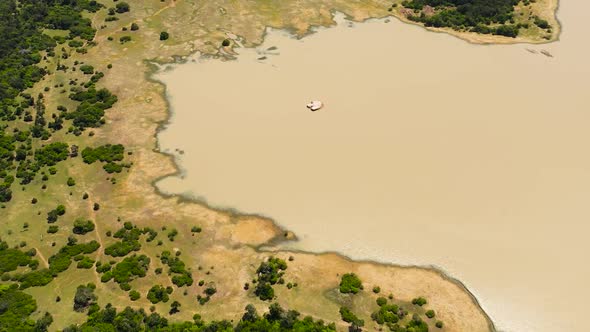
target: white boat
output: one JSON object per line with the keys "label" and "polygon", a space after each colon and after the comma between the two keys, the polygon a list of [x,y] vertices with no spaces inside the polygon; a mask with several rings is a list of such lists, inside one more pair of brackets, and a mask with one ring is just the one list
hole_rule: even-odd
{"label": "white boat", "polygon": [[314,111],[318,110],[323,107],[323,103],[320,101],[311,101],[310,103],[305,106],[312,111]]}

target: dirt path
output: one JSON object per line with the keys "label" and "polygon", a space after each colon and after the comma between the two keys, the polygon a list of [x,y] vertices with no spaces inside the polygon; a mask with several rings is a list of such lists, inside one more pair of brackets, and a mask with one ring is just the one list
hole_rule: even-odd
{"label": "dirt path", "polygon": [[36,247],[33,248],[37,251],[36,252],[38,257],[44,264],[46,268],[49,268],[49,264],[48,262],[40,250]]}

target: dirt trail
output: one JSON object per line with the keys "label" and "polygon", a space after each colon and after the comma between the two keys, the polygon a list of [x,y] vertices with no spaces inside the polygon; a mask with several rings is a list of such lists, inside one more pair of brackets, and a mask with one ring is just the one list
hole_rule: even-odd
{"label": "dirt trail", "polygon": [[36,251],[38,258],[44,263],[46,268],[49,268],[49,264],[47,260],[42,253],[37,247],[34,247],[34,248]]}

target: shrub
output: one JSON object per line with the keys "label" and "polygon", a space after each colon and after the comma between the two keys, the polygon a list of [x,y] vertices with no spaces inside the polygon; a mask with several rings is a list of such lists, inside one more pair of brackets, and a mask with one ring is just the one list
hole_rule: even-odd
{"label": "shrub", "polygon": [[374,288],[373,286],[373,292],[376,294],[380,293],[380,289],[381,290],[379,286],[375,286]]}
{"label": "shrub", "polygon": [[169,300],[169,296],[164,287],[160,285],[155,285],[149,289],[147,296],[147,299],[153,304],[155,304],[161,302],[166,302]]}
{"label": "shrub", "polygon": [[115,11],[118,13],[122,13],[129,12],[130,10],[130,6],[128,3],[124,2],[118,2],[115,7]]}
{"label": "shrub", "polygon": [[442,321],[437,321],[435,324],[436,327],[438,328],[442,328],[444,325]]}
{"label": "shrub", "polygon": [[340,284],[340,288],[339,289],[341,293],[348,294],[350,293],[355,294],[359,292],[362,288],[362,284],[361,280],[353,273],[343,274]]}
{"label": "shrub", "polygon": [[361,320],[353,313],[347,308],[345,307],[341,307],[339,311],[341,316],[342,320],[348,323],[353,323],[358,326],[363,326],[365,322]]}
{"label": "shrub", "polygon": [[120,262],[113,268],[111,272],[115,282],[120,283],[127,283],[132,280],[139,278],[145,277],[147,271],[149,267],[150,262],[150,258],[144,255],[139,256],[134,254],[133,256],[127,257]]}
{"label": "shrub", "polygon": [[419,298],[415,298],[412,300],[412,304],[419,306],[422,306],[426,304],[427,302],[427,300],[426,299],[422,297],[417,297]]}
{"label": "shrub", "polygon": [[94,293],[95,286],[90,283],[85,286],[82,285],[78,286],[74,299],[74,310],[77,312],[82,312],[97,300],[97,296]]}
{"label": "shrub", "polygon": [[271,283],[265,282],[258,282],[255,289],[255,295],[259,297],[262,301],[271,300],[274,298],[274,290],[270,284]]}
{"label": "shrub", "polygon": [[222,42],[222,46],[225,47],[231,46],[230,45],[231,43],[229,39],[224,39]]}
{"label": "shrub", "polygon": [[381,307],[382,306],[386,304],[387,304],[387,299],[384,297],[378,297],[376,301],[377,305]]}
{"label": "shrub", "polygon": [[71,187],[71,186],[75,186],[76,185],[76,181],[71,177],[70,176],[67,180],[67,185]]}
{"label": "shrub", "polygon": [[81,65],[79,69],[84,73],[84,74],[89,75],[94,73],[94,67],[90,65]]}
{"label": "shrub", "polygon": [[139,292],[135,290],[131,290],[129,293],[129,297],[131,301],[135,301],[139,299],[140,298],[140,294]]}
{"label": "shrub", "polygon": [[77,267],[79,269],[89,269],[93,267],[95,262],[95,261],[88,257],[84,256],[79,262],[78,260]]}
{"label": "shrub", "polygon": [[160,34],[160,37],[159,37],[161,41],[165,41],[165,40],[169,39],[169,33],[164,31],[163,30]]}
{"label": "shrub", "polygon": [[59,142],[54,142],[36,150],[35,151],[35,159],[39,166],[55,166],[58,162],[66,160],[69,154],[69,148],[68,144]]}
{"label": "shrub", "polygon": [[73,229],[73,233],[76,234],[82,235],[92,231],[96,228],[95,227],[94,223],[90,220],[84,220],[83,218],[79,218],[75,220]]}
{"label": "shrub", "polygon": [[132,37],[130,36],[121,36],[119,40],[121,44],[123,44],[131,41],[132,39]]}
{"label": "shrub", "polygon": [[178,309],[182,306],[181,305],[178,301],[174,301],[171,305],[171,310],[170,308],[169,314],[172,315],[179,312],[180,310]]}
{"label": "shrub", "polygon": [[429,318],[431,318],[435,317],[435,312],[433,310],[430,310],[426,311],[425,315]]}
{"label": "shrub", "polygon": [[178,231],[176,229],[172,229],[172,230],[168,232],[167,236],[169,239],[169,240],[173,242],[175,238],[178,234]]}

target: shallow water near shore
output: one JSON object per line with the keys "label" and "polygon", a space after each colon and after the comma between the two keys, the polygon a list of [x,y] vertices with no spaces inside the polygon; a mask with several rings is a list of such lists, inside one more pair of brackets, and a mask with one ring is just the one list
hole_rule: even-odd
{"label": "shallow water near shore", "polygon": [[[590,70],[585,15],[590,9],[589,4],[580,0],[563,3],[558,16],[564,25],[561,41],[546,45],[480,46],[391,19],[349,24],[340,17],[338,25],[297,41],[281,31],[270,31],[263,45],[254,49],[241,49],[235,62],[196,58],[155,75],[165,84],[173,114],[165,130],[158,135],[161,150],[176,154],[183,176],[165,178],[156,184],[162,191],[204,198],[212,205],[268,216],[298,235],[301,241],[290,244],[293,248],[319,252],[336,251],[356,259],[371,259],[390,263],[437,266],[467,284],[501,331],[583,331],[584,301],[590,296],[587,237],[590,217],[590,97]],[[312,99],[323,100],[325,107],[313,113],[304,107]],[[553,58],[526,49],[551,51]]]}

